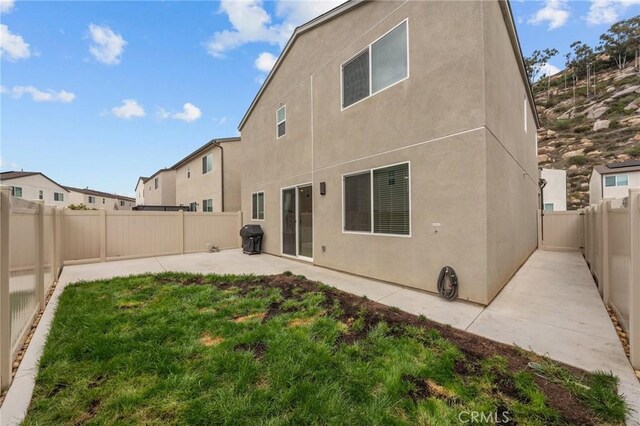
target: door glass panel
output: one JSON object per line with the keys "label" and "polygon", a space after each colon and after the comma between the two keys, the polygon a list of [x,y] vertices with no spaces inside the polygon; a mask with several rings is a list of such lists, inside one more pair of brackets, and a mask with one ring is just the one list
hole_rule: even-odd
{"label": "door glass panel", "polygon": [[283,254],[294,256],[296,256],[296,205],[295,201],[296,191],[295,187],[290,189],[286,189],[282,191],[282,246]]}
{"label": "door glass panel", "polygon": [[297,191],[298,199],[298,255],[311,258],[313,257],[313,246],[312,195],[312,186],[299,187]]}

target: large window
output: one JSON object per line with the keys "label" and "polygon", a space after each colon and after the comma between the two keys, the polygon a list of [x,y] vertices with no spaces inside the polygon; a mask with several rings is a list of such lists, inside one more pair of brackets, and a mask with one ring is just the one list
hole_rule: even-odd
{"label": "large window", "polygon": [[205,212],[213,212],[213,206],[212,199],[204,199],[202,203],[203,208],[202,211]]}
{"label": "large window", "polygon": [[212,153],[202,157],[202,174],[210,173],[213,169],[213,155]]}
{"label": "large window", "polygon": [[252,194],[252,220],[264,220],[264,192],[257,192]]}
{"label": "large window", "polygon": [[17,187],[13,186],[11,188],[11,195],[15,197],[21,197],[23,196],[23,192],[21,187]]}
{"label": "large window", "polygon": [[377,93],[407,78],[409,70],[408,59],[408,21],[405,20],[385,35],[370,45],[363,51],[342,66],[342,107],[345,108],[369,96]]}
{"label": "large window", "polygon": [[64,193],[54,192],[54,201],[63,202],[64,200]]}
{"label": "large window", "polygon": [[409,180],[409,163],[403,163],[396,165],[375,169],[351,175],[344,176],[344,231],[394,235],[410,235]]}
{"label": "large window", "polygon": [[628,175],[624,174],[622,175],[613,175],[605,176],[605,186],[607,187],[624,186],[628,186]]}
{"label": "large window", "polygon": [[277,137],[278,139],[286,134],[286,106],[281,106],[276,112]]}

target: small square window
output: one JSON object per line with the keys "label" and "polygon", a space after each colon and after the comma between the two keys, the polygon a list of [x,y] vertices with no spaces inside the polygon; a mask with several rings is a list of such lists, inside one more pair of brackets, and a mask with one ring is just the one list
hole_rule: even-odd
{"label": "small square window", "polygon": [[544,211],[554,212],[554,203],[545,203],[544,206]]}
{"label": "small square window", "polygon": [[64,194],[62,193],[54,192],[54,201],[63,202],[64,200]]}
{"label": "small square window", "polygon": [[95,203],[95,197],[93,196],[89,196],[88,199],[88,203],[93,204]]}
{"label": "small square window", "polygon": [[212,199],[207,199],[203,200],[203,212],[213,212],[213,208]]}
{"label": "small square window", "polygon": [[11,195],[15,197],[21,198],[23,196],[23,192],[21,187],[11,187]]}
{"label": "small square window", "polygon": [[628,184],[628,176],[626,175],[618,175],[617,178],[617,186],[627,186]]}
{"label": "small square window", "polygon": [[121,200],[120,202],[120,206],[123,207],[125,206],[125,202]]}
{"label": "small square window", "polygon": [[189,204],[189,211],[192,212],[196,212],[197,210],[197,203],[193,202]]}
{"label": "small square window", "polygon": [[614,176],[606,176],[605,179],[605,186],[608,187],[612,187],[616,186],[616,177]]}

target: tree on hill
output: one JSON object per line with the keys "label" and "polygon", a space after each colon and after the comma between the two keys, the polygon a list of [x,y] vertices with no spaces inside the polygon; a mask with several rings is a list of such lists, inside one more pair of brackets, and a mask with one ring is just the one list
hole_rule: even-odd
{"label": "tree on hill", "polygon": [[546,48],[541,51],[539,50],[534,50],[531,56],[524,58],[525,66],[530,84],[533,85],[536,78],[548,63],[551,58],[558,54],[558,50],[554,48]]}

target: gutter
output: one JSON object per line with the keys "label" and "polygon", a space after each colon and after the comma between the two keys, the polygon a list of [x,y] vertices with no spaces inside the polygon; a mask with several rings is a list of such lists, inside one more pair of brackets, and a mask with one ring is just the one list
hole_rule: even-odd
{"label": "gutter", "polygon": [[216,147],[220,148],[221,152],[221,172],[220,176],[221,186],[221,211],[223,212],[225,211],[224,206],[224,150],[221,144],[217,141],[214,143],[214,147]]}

